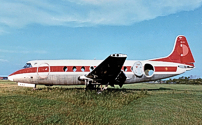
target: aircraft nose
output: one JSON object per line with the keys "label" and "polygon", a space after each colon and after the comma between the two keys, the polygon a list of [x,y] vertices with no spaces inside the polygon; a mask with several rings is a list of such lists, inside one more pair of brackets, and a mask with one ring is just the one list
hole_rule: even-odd
{"label": "aircraft nose", "polygon": [[13,81],[13,77],[12,76],[8,76],[8,80]]}

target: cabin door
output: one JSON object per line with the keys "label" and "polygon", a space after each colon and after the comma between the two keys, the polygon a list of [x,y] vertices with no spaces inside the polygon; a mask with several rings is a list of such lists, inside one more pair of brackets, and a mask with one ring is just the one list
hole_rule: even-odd
{"label": "cabin door", "polygon": [[50,73],[50,65],[47,63],[44,63],[40,64],[37,68],[37,73],[39,77],[39,78],[44,79],[48,78],[48,77]]}
{"label": "cabin door", "polygon": [[138,62],[135,62],[132,68],[133,72],[136,76],[141,77],[143,74],[143,67],[141,62],[140,61],[136,61]]}

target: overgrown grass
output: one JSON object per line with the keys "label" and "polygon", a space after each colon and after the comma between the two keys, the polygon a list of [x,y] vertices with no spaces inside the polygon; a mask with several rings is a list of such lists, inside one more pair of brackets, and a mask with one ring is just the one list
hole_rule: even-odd
{"label": "overgrown grass", "polygon": [[17,83],[7,80],[0,80],[0,84],[15,84]]}
{"label": "overgrown grass", "polygon": [[[50,88],[39,86],[39,90],[34,91],[30,88],[26,88],[14,86],[0,87],[0,124],[202,124],[202,107],[202,86],[182,85],[172,85],[150,84],[135,84],[126,86],[122,89],[117,88],[117,90],[111,89],[105,91],[101,94],[98,94],[94,91],[86,91],[83,89],[79,89],[55,87],[50,87]],[[153,92],[149,90],[153,88]],[[128,87],[131,90],[127,90]],[[1,84],[7,84],[5,83],[0,83]]]}

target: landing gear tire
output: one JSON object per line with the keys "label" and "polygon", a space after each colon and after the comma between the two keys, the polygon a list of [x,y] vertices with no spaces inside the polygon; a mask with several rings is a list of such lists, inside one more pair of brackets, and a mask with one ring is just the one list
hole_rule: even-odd
{"label": "landing gear tire", "polygon": [[97,91],[97,94],[101,94],[103,91],[107,89],[108,85],[109,84],[105,85],[104,89],[103,87],[102,89],[102,84],[100,90]]}
{"label": "landing gear tire", "polygon": [[92,81],[87,81],[86,79],[85,83],[86,87],[85,90],[95,90],[96,89],[96,85],[92,84]]}
{"label": "landing gear tire", "polygon": [[92,90],[96,89],[96,85],[90,84],[89,83],[86,87],[86,90],[90,89],[88,90]]}

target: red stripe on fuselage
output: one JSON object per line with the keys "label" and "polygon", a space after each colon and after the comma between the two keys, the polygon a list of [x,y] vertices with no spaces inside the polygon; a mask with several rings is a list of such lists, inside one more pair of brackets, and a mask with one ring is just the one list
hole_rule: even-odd
{"label": "red stripe on fuselage", "polygon": [[[90,66],[50,66],[51,67],[47,66],[43,66],[45,67],[37,67],[39,68],[35,67],[22,69],[15,72],[8,76],[16,75],[17,74],[32,73],[37,73],[37,68],[38,70],[38,72],[41,73],[45,72],[49,72],[49,68],[50,68],[50,72],[90,72]],[[131,70],[131,66],[125,66],[127,67],[127,71],[124,72],[132,72]],[[73,68],[76,67],[76,71],[73,71]],[[84,67],[85,69],[84,71],[80,70]],[[122,67],[122,71],[124,68],[125,67]],[[94,68],[96,67],[95,65]]]}
{"label": "red stripe on fuselage", "polygon": [[38,72],[49,72],[49,66],[45,66],[43,67],[38,67]]}
{"label": "red stripe on fuselage", "polygon": [[[122,69],[122,71],[127,72],[132,72],[131,67],[132,66],[123,66]],[[127,71],[124,71],[124,68],[127,68]]]}
{"label": "red stripe on fuselage", "polygon": [[19,70],[15,72],[8,76],[10,76],[18,74],[31,73],[36,73],[37,71],[37,67],[33,67],[31,68],[27,68]]}
{"label": "red stripe on fuselage", "polygon": [[[55,66],[50,66],[50,72],[86,72],[90,72],[90,66]],[[163,66],[156,66],[155,68],[155,72],[175,72],[177,71],[177,67],[171,67],[167,66],[169,67]],[[37,67],[33,67],[31,68],[27,68],[19,70],[8,76],[16,75],[17,74],[32,73],[37,73]],[[49,67],[47,66],[43,66],[45,67],[38,67],[38,72],[41,73],[45,72],[49,72]],[[132,72],[131,67],[132,66],[123,66],[122,69],[124,72],[128,72]],[[73,67],[76,67],[76,71],[73,71]],[[84,71],[81,70],[82,67],[86,68],[85,69]],[[124,70],[124,67],[128,68],[127,69],[127,71],[125,71]],[[65,67],[68,69],[64,70],[64,68]]]}
{"label": "red stripe on fuselage", "polygon": [[155,72],[176,72],[177,71],[177,67],[170,67],[160,66],[156,66],[155,68]]}
{"label": "red stripe on fuselage", "polygon": [[[73,72],[73,68],[76,67],[76,71],[74,72],[82,72],[81,68],[84,67],[85,68],[84,72],[90,72],[90,66],[51,66],[50,72]],[[63,69],[66,68],[66,70]]]}

